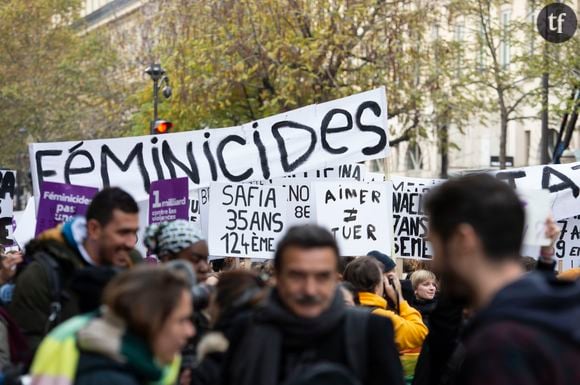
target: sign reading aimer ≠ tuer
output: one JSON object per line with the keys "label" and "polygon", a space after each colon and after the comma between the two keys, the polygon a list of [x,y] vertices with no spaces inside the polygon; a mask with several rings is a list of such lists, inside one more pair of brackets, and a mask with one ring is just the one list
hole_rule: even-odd
{"label": "sign reading aimer \u2260 tuer", "polygon": [[354,256],[363,255],[372,250],[379,250],[390,255],[392,232],[392,192],[391,183],[325,182],[316,182],[312,184],[315,192],[316,202],[316,222],[320,225],[327,227],[332,233],[337,241],[342,256]]}

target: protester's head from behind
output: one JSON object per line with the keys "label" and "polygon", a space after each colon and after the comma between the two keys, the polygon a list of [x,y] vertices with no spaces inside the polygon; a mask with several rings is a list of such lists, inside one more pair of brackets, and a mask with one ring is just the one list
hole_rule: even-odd
{"label": "protester's head from behind", "polygon": [[347,266],[344,276],[345,281],[350,283],[353,285],[357,292],[362,292],[373,293],[383,297],[384,291],[384,283],[383,268],[382,264],[372,257],[366,256],[357,258]]}
{"label": "protester's head from behind", "polygon": [[324,228],[314,225],[304,225],[290,228],[284,237],[279,241],[275,255],[274,262],[278,294],[288,309],[297,316],[305,318],[312,318],[317,317],[330,307],[334,299],[338,282],[339,254],[338,247],[331,233]]}
{"label": "protester's head from behind", "polygon": [[259,275],[253,272],[245,270],[232,270],[221,274],[218,281],[213,299],[210,306],[211,318],[218,321],[228,317],[234,316],[237,312],[254,308],[263,303],[268,294],[267,283]]}
{"label": "protester's head from behind", "polygon": [[177,220],[170,222],[164,222],[160,224],[155,224],[148,227],[145,234],[145,244],[151,253],[155,254],[162,262],[166,262],[174,260],[186,260],[192,264],[197,276],[197,282],[204,282],[211,270],[208,260],[208,245],[202,234],[201,227],[197,224],[184,220]]}
{"label": "protester's head from behind", "polygon": [[433,247],[433,270],[441,275],[441,280],[451,295],[463,300],[474,300],[474,287],[483,284],[490,279],[491,272],[507,267],[519,266],[519,255],[522,242],[524,223],[524,211],[523,206],[515,192],[508,184],[486,174],[476,174],[450,180],[436,187],[428,194],[425,207],[429,216],[429,238]]}
{"label": "protester's head from behind", "polygon": [[437,282],[435,274],[433,272],[426,270],[416,270],[411,277],[411,281],[414,292],[416,298],[422,300],[431,300],[435,297],[437,290]]}
{"label": "protester's head from behind", "polygon": [[194,335],[194,329],[191,322],[192,310],[192,301],[188,281],[181,275],[168,269],[152,266],[139,266],[133,269],[125,271],[114,278],[105,290],[103,297],[103,303],[112,314],[124,321],[128,332],[145,342],[151,350],[158,362],[165,365],[172,362],[176,354],[180,353],[189,338]]}
{"label": "protester's head from behind", "polygon": [[345,270],[349,263],[353,261],[356,257],[350,256],[345,256],[347,257],[342,257],[340,258],[339,271],[339,275],[341,280],[343,279],[344,273]]}
{"label": "protester's head from behind", "polygon": [[388,274],[395,271],[396,265],[396,264],[394,260],[385,254],[379,251],[375,250],[368,252],[367,256],[371,257],[380,262],[383,267],[383,272],[384,274]]}
{"label": "protester's head from behind", "polygon": [[137,233],[139,225],[138,206],[134,199],[126,192],[119,188],[105,188],[95,195],[88,208],[86,214],[87,237],[85,246],[92,258],[97,259],[97,263],[101,265],[112,265],[126,268],[131,262],[130,253],[134,248],[137,241]]}

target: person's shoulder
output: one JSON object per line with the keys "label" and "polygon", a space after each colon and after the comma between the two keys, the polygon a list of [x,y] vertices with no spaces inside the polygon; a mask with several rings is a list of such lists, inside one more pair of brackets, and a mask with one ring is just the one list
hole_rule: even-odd
{"label": "person's shoulder", "polygon": [[112,385],[139,385],[140,381],[126,366],[113,360],[113,359],[97,354],[82,352],[78,362],[76,378],[74,385],[99,385],[103,384]]}
{"label": "person's shoulder", "polygon": [[32,260],[37,260],[39,255],[47,255],[60,263],[72,263],[75,265],[82,261],[82,257],[76,248],[69,244],[58,228],[56,228],[51,230],[51,236],[44,235],[38,238],[31,240],[26,246],[26,258]]}
{"label": "person's shoulder", "polygon": [[109,369],[103,369],[88,373],[78,375],[75,381],[74,385],[100,385],[104,384],[109,385],[141,385],[138,379],[130,373],[117,370],[111,368]]}
{"label": "person's shoulder", "polygon": [[35,287],[43,286],[47,286],[47,275],[45,271],[43,266],[36,260],[32,259],[17,275],[15,279],[14,295],[16,295],[23,290],[27,291]]}
{"label": "person's shoulder", "polygon": [[368,335],[377,335],[385,331],[391,331],[392,333],[393,328],[391,320],[383,315],[376,313],[385,310],[379,309],[368,308],[361,307],[347,309],[347,322],[352,325],[357,324],[362,327],[362,323],[365,323],[364,327],[368,330]]}
{"label": "person's shoulder", "polygon": [[464,339],[467,352],[476,355],[484,352],[487,354],[493,354],[493,352],[506,352],[511,350],[522,351],[522,349],[526,351],[534,350],[534,346],[538,346],[537,341],[546,333],[536,327],[512,320],[500,320],[482,325],[472,332]]}

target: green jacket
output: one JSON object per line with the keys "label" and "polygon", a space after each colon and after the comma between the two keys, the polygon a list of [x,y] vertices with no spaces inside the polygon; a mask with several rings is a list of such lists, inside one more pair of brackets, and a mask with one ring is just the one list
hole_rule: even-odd
{"label": "green jacket", "polygon": [[[70,283],[78,271],[89,266],[88,262],[84,260],[79,250],[79,245],[73,234],[73,224],[78,220],[84,220],[84,218],[76,217],[62,225],[44,232],[26,246],[26,259],[31,261],[17,277],[12,300],[9,310],[15,320],[19,324],[28,340],[32,353],[36,350],[42,339],[48,332],[48,320],[51,313],[51,295],[53,288],[50,284],[47,268],[37,260],[41,253],[47,254],[58,263],[60,274],[59,282],[62,294],[60,300],[62,307],[59,318],[51,326],[60,323],[80,313],[78,297],[70,288]],[[143,259],[137,251],[133,250],[131,257],[132,265]]]}
{"label": "green jacket", "polygon": [[74,316],[79,313],[76,295],[67,289],[68,284],[76,271],[88,265],[83,259],[76,247],[68,243],[59,227],[45,232],[26,246],[26,259],[31,261],[16,278],[16,283],[11,304],[9,306],[9,311],[28,339],[30,348],[35,351],[47,332],[46,328],[51,310],[51,288],[48,275],[44,266],[35,259],[41,253],[45,253],[51,256],[59,265],[61,271],[60,282],[62,289],[62,309],[60,318],[61,322]]}

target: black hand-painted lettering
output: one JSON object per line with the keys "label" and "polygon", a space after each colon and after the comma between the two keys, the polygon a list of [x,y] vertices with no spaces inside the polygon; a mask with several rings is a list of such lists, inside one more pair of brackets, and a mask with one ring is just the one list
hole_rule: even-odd
{"label": "black hand-painted lettering", "polygon": [[260,163],[264,179],[270,179],[270,171],[267,157],[266,148],[261,140],[259,131],[254,131],[253,136],[254,142],[258,149],[260,159]]}
{"label": "black hand-painted lettering", "polygon": [[[580,188],[569,178],[564,174],[549,166],[545,166],[543,170],[542,177],[542,189],[549,189],[550,193],[561,191],[570,188],[575,199],[580,193]],[[562,183],[551,185],[551,176],[553,175],[560,179]]]}
{"label": "black hand-painted lettering", "polygon": [[[225,201],[221,204],[226,205],[231,205],[233,202],[234,198],[230,191],[233,186],[231,185],[225,185],[222,190],[222,194],[225,196],[229,197],[229,201]],[[202,198],[202,203],[205,204],[205,202],[203,202],[203,196]]]}
{"label": "black hand-painted lettering", "polygon": [[61,150],[41,150],[36,152],[35,157],[38,184],[41,186],[43,181],[44,181],[44,177],[49,177],[53,176],[57,174],[55,170],[44,170],[42,165],[42,161],[44,157],[53,156],[60,156],[63,151]]}
{"label": "black hand-painted lettering", "polygon": [[216,151],[219,165],[224,176],[233,182],[240,182],[248,179],[253,173],[253,169],[251,168],[248,169],[243,173],[239,175],[234,175],[230,173],[226,166],[223,154],[224,149],[227,144],[231,142],[235,142],[241,145],[245,145],[246,143],[245,139],[237,135],[231,135],[224,138],[218,145]]}
{"label": "black hand-painted lettering", "polygon": [[[316,133],[311,127],[290,121],[284,121],[273,124],[272,128],[272,133],[276,140],[281,157],[281,162],[284,172],[291,172],[306,162],[314,150],[317,142]],[[293,162],[290,163],[288,159],[288,150],[285,142],[279,130],[285,127],[304,130],[310,133],[310,144],[305,152]]]}
{"label": "black hand-painted lettering", "polygon": [[101,147],[101,176],[104,188],[111,186],[108,165],[108,159],[111,159],[121,171],[126,172],[129,168],[135,159],[137,159],[137,163],[141,177],[142,177],[144,190],[148,193],[150,186],[150,178],[144,161],[143,150],[143,143],[137,143],[130,152],[125,162],[122,162],[112,151],[107,144]]}
{"label": "black hand-painted lettering", "polygon": [[0,199],[6,199],[7,193],[12,200],[15,192],[15,183],[16,185],[15,176],[15,172],[5,171],[0,173],[1,182],[0,185]]}
{"label": "black hand-painted lettering", "polygon": [[497,179],[507,181],[509,185],[513,188],[516,188],[516,185],[515,180],[517,179],[526,177],[526,172],[524,171],[507,171],[503,172],[498,172],[495,176]]}
{"label": "black hand-painted lettering", "polygon": [[[353,120],[351,114],[347,110],[341,109],[333,109],[327,113],[323,119],[321,125],[321,143],[324,150],[331,154],[341,154],[347,152],[348,148],[345,146],[334,148],[328,143],[327,134],[343,132],[352,129],[353,125]],[[336,114],[341,114],[347,118],[347,122],[346,126],[337,127],[329,128],[329,124],[330,124],[333,118]]]}
{"label": "black hand-painted lettering", "polygon": [[[215,159],[214,159],[209,146],[209,141],[205,141],[203,145],[203,148],[204,154],[207,160],[210,167],[211,177],[212,177],[212,181],[216,181],[218,176],[217,173],[217,169]],[[209,139],[210,135],[209,132],[204,133],[205,138]]]}
{"label": "black hand-painted lettering", "polygon": [[[66,184],[71,184],[70,175],[88,174],[95,170],[95,163],[91,153],[86,150],[80,150],[72,153],[67,159],[65,163],[64,170],[64,178]],[[72,168],[71,166],[74,159],[79,156],[83,156],[87,159],[89,163],[88,167],[82,167]]]}
{"label": "black hand-painted lettering", "polygon": [[188,142],[186,147],[186,151],[189,165],[189,168],[174,155],[170,147],[168,142],[164,140],[162,144],[162,155],[164,162],[168,169],[172,179],[177,177],[175,166],[176,165],[186,174],[193,183],[198,184],[200,183],[199,171],[195,159],[193,152],[193,146],[192,142]]}
{"label": "black hand-painted lettering", "polygon": [[366,109],[370,109],[375,116],[379,117],[381,114],[381,108],[376,102],[372,101],[368,101],[362,103],[359,107],[356,114],[356,123],[359,127],[360,131],[367,132],[373,132],[377,134],[380,138],[378,143],[374,146],[366,147],[362,149],[362,153],[368,156],[376,154],[382,151],[386,148],[387,142],[387,137],[385,131],[381,127],[362,124],[361,119],[363,114]]}
{"label": "black hand-painted lettering", "polygon": [[[163,180],[165,179],[164,174],[164,172],[160,161],[159,150],[156,146],[152,150],[152,157],[154,165],[157,175],[157,179],[159,180]],[[156,139],[158,138],[153,138]]]}
{"label": "black hand-painted lettering", "polygon": [[374,225],[370,224],[368,224],[367,229],[367,239],[377,240],[375,233],[376,232],[376,228]]}
{"label": "black hand-painted lettering", "polygon": [[354,209],[345,209],[344,212],[345,215],[344,220],[345,223],[352,222],[356,221],[358,210],[353,208]]}

